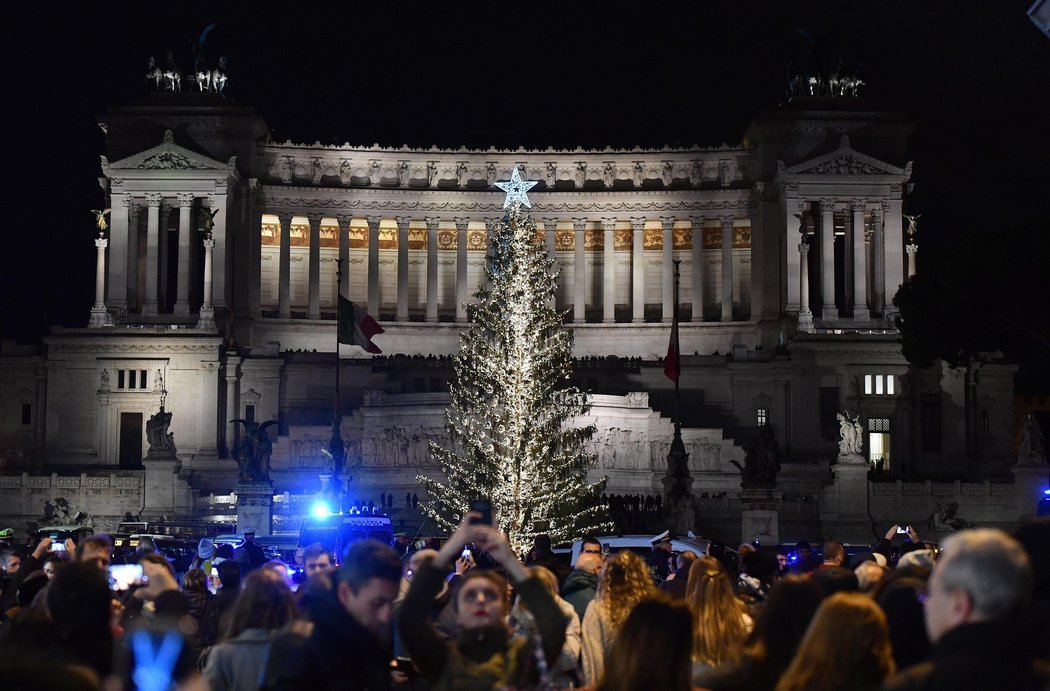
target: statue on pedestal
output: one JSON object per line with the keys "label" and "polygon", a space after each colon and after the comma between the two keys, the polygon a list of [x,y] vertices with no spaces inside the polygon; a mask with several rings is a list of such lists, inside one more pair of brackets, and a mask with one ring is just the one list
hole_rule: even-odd
{"label": "statue on pedestal", "polygon": [[146,424],[146,433],[149,446],[147,457],[155,458],[161,456],[175,457],[176,451],[173,433],[168,431],[172,416],[171,412],[166,412],[162,403],[158,412],[149,418]]}
{"label": "statue on pedestal", "polygon": [[249,419],[235,419],[230,422],[241,423],[244,427],[244,434],[233,450],[233,455],[239,466],[239,480],[244,481],[269,481],[270,457],[272,450],[272,443],[266,431],[268,427],[277,424],[277,420],[270,420],[261,424]]}
{"label": "statue on pedestal", "polygon": [[745,449],[746,453],[743,467],[735,460],[728,461],[741,471],[741,488],[766,488],[775,486],[776,476],[781,467],[778,457],[777,444],[771,426],[767,424],[761,426],[752,442]]}
{"label": "statue on pedestal", "polygon": [[841,411],[835,415],[840,425],[840,435],[839,448],[840,456],[859,456],[862,454],[863,442],[863,429],[858,416],[851,416],[848,411]]}
{"label": "statue on pedestal", "polygon": [[1029,413],[1025,416],[1021,433],[1017,458],[1019,463],[1047,463],[1045,443],[1041,427],[1033,414]]}

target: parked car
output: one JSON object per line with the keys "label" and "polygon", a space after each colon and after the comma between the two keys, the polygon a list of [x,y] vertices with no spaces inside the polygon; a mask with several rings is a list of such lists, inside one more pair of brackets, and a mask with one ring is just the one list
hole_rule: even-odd
{"label": "parked car", "polygon": [[[738,569],[739,561],[737,552],[718,541],[696,536],[690,537],[672,536],[671,543],[672,553],[676,554],[686,551],[691,551],[701,556],[712,556],[718,559],[735,573]],[[626,549],[635,552],[645,560],[652,552],[652,543],[653,535],[616,535],[596,536],[603,546],[603,552],[612,553]],[[582,551],[582,538],[572,544],[570,556],[573,565]],[[555,554],[559,549],[554,548]]]}

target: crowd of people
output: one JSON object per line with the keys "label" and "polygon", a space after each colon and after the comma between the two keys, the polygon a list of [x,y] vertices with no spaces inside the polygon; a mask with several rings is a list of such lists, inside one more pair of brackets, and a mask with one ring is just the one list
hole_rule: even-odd
{"label": "crowd of people", "polygon": [[741,545],[738,562],[706,554],[671,552],[668,532],[653,538],[651,550],[606,553],[598,538],[584,538],[574,564],[562,563],[543,534],[522,562],[499,530],[472,511],[444,543],[400,555],[389,546],[370,540],[354,543],[339,562],[320,543],[303,549],[301,574],[279,561],[268,561],[251,539],[232,555],[203,540],[189,569],[178,574],[168,559],[145,544],[130,565],[135,578],[122,582],[107,537],[93,536],[55,549],[47,537],[28,554],[0,547],[0,679],[5,689],[117,690],[463,689],[468,690],[585,688],[597,691],[669,690],[1036,689],[1050,689],[1050,519],[1024,522],[1011,534],[991,528],[954,533],[939,547],[922,542],[912,529],[899,538],[896,525],[868,551],[848,555],[841,544],[828,541],[819,552],[802,543],[789,550]]}

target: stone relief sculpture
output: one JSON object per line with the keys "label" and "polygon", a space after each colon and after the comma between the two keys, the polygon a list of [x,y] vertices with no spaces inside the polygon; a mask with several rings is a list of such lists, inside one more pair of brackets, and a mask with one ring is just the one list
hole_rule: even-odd
{"label": "stone relief sculpture", "polygon": [[266,430],[271,426],[277,424],[277,420],[270,420],[261,424],[249,419],[234,419],[230,423],[242,423],[244,430],[243,436],[233,449],[233,455],[238,464],[239,470],[239,479],[243,481],[269,481],[270,461],[272,450],[272,443]]}
{"label": "stone relief sculpture", "polygon": [[745,459],[743,467],[735,460],[728,461],[739,469],[741,474],[741,488],[770,487],[775,485],[775,480],[781,466],[778,457],[778,450],[772,427],[767,424],[760,427],[754,439],[745,448]]}
{"label": "stone relief sculpture", "polygon": [[398,186],[407,186],[409,179],[409,165],[407,161],[401,160],[398,165],[397,172]]}
{"label": "stone relief sculpture", "polygon": [[552,162],[546,162],[546,183],[547,187],[552,188],[554,187],[556,180],[556,173],[557,171],[556,164]]}
{"label": "stone relief sculpture", "polygon": [[174,456],[176,452],[173,433],[168,431],[172,416],[171,412],[166,412],[162,404],[158,412],[149,418],[146,424],[146,433],[149,446],[147,457],[168,456]]}
{"label": "stone relief sculpture", "polygon": [[1029,413],[1025,416],[1019,444],[1018,462],[1026,462],[1045,463],[1047,459],[1044,438],[1040,425],[1033,414]]}
{"label": "stone relief sculpture", "polygon": [[852,416],[846,411],[842,411],[836,414],[836,418],[840,425],[840,438],[839,445],[840,455],[860,455],[862,452],[863,436],[863,428],[859,420],[858,416]]}
{"label": "stone relief sculpture", "polygon": [[458,162],[456,169],[456,175],[457,185],[461,187],[465,187],[469,179],[469,168],[465,162]]}
{"label": "stone relief sculpture", "polygon": [[372,160],[370,164],[369,173],[369,182],[373,185],[378,185],[381,179],[381,165],[379,160]]}
{"label": "stone relief sculpture", "polygon": [[52,500],[45,501],[43,509],[43,516],[36,521],[37,527],[42,528],[53,526],[62,526],[79,525],[93,527],[93,520],[89,515],[64,497],[58,497]]}
{"label": "stone relief sculpture", "polygon": [[491,187],[496,182],[497,176],[497,172],[496,167],[494,163],[489,163],[486,168],[486,184]]}

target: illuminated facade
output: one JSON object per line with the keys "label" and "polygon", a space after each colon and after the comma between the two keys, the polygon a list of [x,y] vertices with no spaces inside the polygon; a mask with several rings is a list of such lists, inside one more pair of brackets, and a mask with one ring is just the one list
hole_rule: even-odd
{"label": "illuminated facade", "polygon": [[487,225],[502,214],[503,194],[493,186],[516,166],[538,184],[529,194],[533,216],[562,272],[557,300],[575,337],[579,385],[594,392],[596,475],[609,475],[609,493],[659,493],[672,431],[673,387],[661,371],[673,310],[672,261],[680,261],[683,432],[698,495],[708,496],[712,522],[731,521],[740,476],[734,466],[762,423],[771,425],[783,467],[777,484],[785,492],[780,531],[813,534],[837,449],[839,409],[858,413],[865,426],[864,453],[883,467],[884,479],[982,480],[1009,476],[1013,455],[1012,367],[992,363],[970,371],[914,370],[905,363],[892,326],[892,296],[915,265],[916,239],[906,237],[902,212],[911,173],[904,146],[913,126],[898,114],[866,110],[860,101],[832,105],[814,97],[756,118],[739,146],[670,149],[530,150],[417,149],[273,143],[259,114],[210,94],[158,94],[102,116],[107,142],[103,181],[112,215],[98,288],[115,326],[52,331],[45,352],[5,351],[0,372],[12,392],[0,432],[8,451],[7,470],[138,469],[146,450],[143,423],[165,400],[180,459],[169,512],[194,513],[203,495],[229,492],[236,482],[234,418],[276,419],[272,476],[276,493],[316,491],[333,408],[336,290],[367,307],[387,331],[375,339],[385,356],[374,360],[355,347],[342,346],[341,407],[353,493],[365,498],[421,492],[414,476],[435,470],[425,453],[428,440],[443,437],[445,386],[469,298],[484,270]]}

